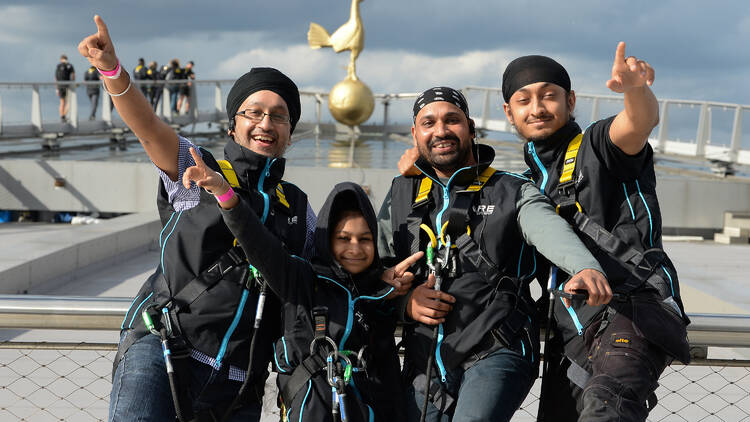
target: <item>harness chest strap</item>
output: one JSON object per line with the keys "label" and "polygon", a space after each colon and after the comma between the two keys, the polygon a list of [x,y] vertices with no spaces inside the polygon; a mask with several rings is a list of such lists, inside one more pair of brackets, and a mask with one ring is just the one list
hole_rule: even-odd
{"label": "harness chest strap", "polygon": [[[240,185],[236,173],[233,168],[231,164],[228,160],[216,160],[219,165],[221,171],[224,176],[232,188],[238,188]],[[277,184],[275,191],[276,196],[280,204],[281,204],[287,208],[291,208],[289,203],[287,200],[281,183]]]}
{"label": "harness chest strap", "polygon": [[[445,221],[461,221],[462,225],[468,223],[468,214],[473,202],[473,193],[479,192],[491,178],[497,170],[489,166],[479,174],[466,189],[457,192],[455,193],[464,195],[458,195],[451,208],[447,210],[445,214],[446,218]],[[419,226],[423,224],[424,214],[427,210],[427,207],[422,207],[428,202],[430,193],[433,185],[433,181],[430,177],[425,175],[421,180],[412,207],[412,211],[408,219],[409,232],[413,234],[415,240],[411,246],[412,253],[416,252],[420,248],[419,241]],[[459,214],[460,218],[451,218],[451,214]],[[442,238],[442,232],[437,232],[438,237]]]}
{"label": "harness chest strap", "polygon": [[622,293],[628,293],[647,282],[658,290],[663,297],[668,297],[672,295],[667,289],[667,282],[654,271],[661,261],[653,265],[648,262],[644,253],[638,251],[591,219],[586,215],[578,202],[573,176],[583,135],[579,133],[567,146],[559,182],[558,189],[567,200],[556,203],[556,211],[565,218],[582,233],[586,234],[602,250],[626,267],[633,275],[636,280],[628,280],[616,290]]}

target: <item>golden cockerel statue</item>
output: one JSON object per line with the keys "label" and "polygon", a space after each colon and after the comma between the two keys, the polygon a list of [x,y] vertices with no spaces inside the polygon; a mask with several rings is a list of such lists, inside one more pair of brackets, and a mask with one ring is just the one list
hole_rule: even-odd
{"label": "golden cockerel statue", "polygon": [[308,41],[311,48],[316,49],[324,47],[332,47],[336,53],[346,50],[350,50],[350,61],[347,70],[348,79],[357,80],[355,61],[362,50],[364,46],[364,30],[359,11],[359,3],[363,0],[352,0],[350,16],[349,20],[337,29],[333,34],[329,35],[328,31],[317,23],[310,23],[310,27],[308,33]]}

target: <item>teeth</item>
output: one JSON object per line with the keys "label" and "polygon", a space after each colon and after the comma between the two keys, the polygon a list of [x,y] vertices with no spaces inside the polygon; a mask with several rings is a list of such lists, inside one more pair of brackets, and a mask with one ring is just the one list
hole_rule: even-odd
{"label": "teeth", "polygon": [[259,141],[268,142],[272,142],[273,140],[272,138],[264,136],[255,136],[252,138]]}

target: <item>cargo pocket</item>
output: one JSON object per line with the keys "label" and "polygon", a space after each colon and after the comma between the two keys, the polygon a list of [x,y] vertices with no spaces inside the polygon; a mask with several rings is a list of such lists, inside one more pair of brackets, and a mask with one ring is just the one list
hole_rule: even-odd
{"label": "cargo pocket", "polygon": [[653,345],[657,346],[670,356],[685,364],[690,363],[689,345],[686,326],[681,315],[670,305],[652,297],[646,298],[633,296],[633,323]]}

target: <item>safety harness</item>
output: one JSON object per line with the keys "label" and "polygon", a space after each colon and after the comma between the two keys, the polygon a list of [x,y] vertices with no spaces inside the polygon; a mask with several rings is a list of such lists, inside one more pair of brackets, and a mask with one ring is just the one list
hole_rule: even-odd
{"label": "safety harness", "polygon": [[[631,277],[614,287],[613,291],[625,295],[629,294],[646,283],[657,290],[662,298],[670,298],[672,294],[668,283],[657,271],[659,267],[666,259],[666,255],[662,248],[651,248],[641,253],[588,217],[577,199],[577,192],[573,176],[583,135],[579,134],[569,142],[565,155],[558,187],[562,199],[556,201],[556,212],[573,226],[595,243],[597,247],[616,260],[631,273]],[[683,314],[673,299],[671,303],[678,314]]]}
{"label": "safety harness", "polygon": [[340,350],[337,344],[328,334],[328,308],[324,306],[317,306],[312,309],[312,315],[314,323],[314,337],[310,344],[309,355],[295,368],[290,377],[279,392],[280,396],[282,421],[286,422],[288,406],[292,406],[296,396],[313,377],[319,374],[324,374],[327,382],[331,388],[332,400],[332,413],[333,421],[345,422],[350,419],[346,405],[347,387],[350,383],[354,372],[367,372],[366,346],[364,346],[356,353],[349,350]]}
{"label": "safety harness", "polygon": [[[216,285],[230,272],[238,271],[241,275],[235,278],[243,283],[243,292],[242,301],[246,300],[253,288],[259,292],[253,328],[254,334],[259,329],[267,292],[267,286],[262,276],[253,266],[248,264],[243,251],[235,239],[234,245],[223,254],[211,265],[188,283],[167,300],[160,303],[154,302],[145,307],[141,314],[146,331],[134,330],[123,339],[113,362],[113,378],[116,369],[125,352],[137,341],[149,333],[160,336],[175,409],[179,421],[215,421],[226,420],[237,405],[243,400],[252,375],[252,365],[256,335],[251,340],[248,365],[245,378],[237,396],[228,407],[220,406],[197,413],[192,410],[192,406],[184,403],[185,396],[175,380],[175,366],[179,367],[173,359],[181,360],[190,356],[190,349],[177,324],[177,314],[187,309],[207,291]],[[209,155],[204,155],[204,159],[212,169],[219,169],[232,188],[240,188],[239,179],[228,160],[215,160]],[[275,189],[276,196],[280,204],[290,209],[280,182]]]}
{"label": "safety harness", "polygon": [[[461,366],[465,371],[491,353],[503,347],[511,347],[524,327],[528,325],[534,306],[523,293],[524,283],[519,279],[503,275],[494,262],[471,237],[470,214],[477,195],[498,170],[488,167],[464,189],[457,191],[453,203],[443,214],[439,245],[432,230],[423,222],[428,221],[428,205],[433,184],[432,179],[426,175],[420,181],[407,222],[412,243],[410,253],[414,253],[420,250],[420,231],[426,233],[429,239],[426,248],[427,264],[430,271],[441,278],[456,278],[462,273],[461,262],[468,262],[493,288],[493,295],[489,303],[499,294],[508,294],[514,297],[514,307],[503,320],[499,326],[493,328]],[[411,381],[414,388],[425,393],[425,407],[428,400],[444,413],[451,414],[456,400],[439,383],[431,383],[432,356],[434,356],[445,382],[444,369],[441,365],[439,350],[442,337],[442,323],[435,328],[426,374],[419,374]],[[435,256],[443,253],[443,257],[435,261]],[[440,288],[436,281],[435,289]],[[423,408],[422,416],[427,415]]]}

